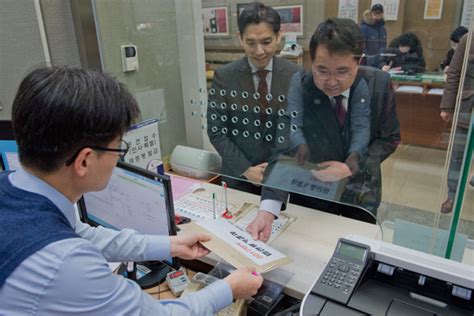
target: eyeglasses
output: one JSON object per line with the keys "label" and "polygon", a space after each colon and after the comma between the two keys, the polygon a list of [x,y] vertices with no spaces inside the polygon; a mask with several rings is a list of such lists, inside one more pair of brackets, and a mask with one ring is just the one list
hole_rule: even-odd
{"label": "eyeglasses", "polygon": [[128,152],[129,148],[129,144],[125,141],[122,138],[120,141],[119,148],[111,148],[96,146],[84,146],[79,149],[75,154],[65,161],[66,166],[68,166],[72,164],[82,150],[86,148],[90,148],[94,150],[101,151],[117,152],[119,156],[120,160],[124,158]]}
{"label": "eyeglasses", "polygon": [[344,81],[348,79],[352,74],[352,71],[348,70],[343,70],[337,71],[334,73],[329,72],[324,70],[314,69],[313,72],[317,77],[318,78],[323,80],[327,80],[333,75],[336,80],[339,81]]}

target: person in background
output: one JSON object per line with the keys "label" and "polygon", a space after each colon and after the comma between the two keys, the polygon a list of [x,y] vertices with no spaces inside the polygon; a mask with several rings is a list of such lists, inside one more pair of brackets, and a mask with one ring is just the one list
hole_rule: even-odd
{"label": "person in background", "polygon": [[387,50],[387,53],[394,53],[396,56],[390,59],[387,65],[383,66],[381,70],[388,71],[402,71],[407,74],[412,74],[424,72],[426,66],[421,42],[417,36],[413,32],[408,32],[397,37],[391,41]]}
{"label": "person in background", "polygon": [[364,52],[366,59],[366,65],[378,68],[382,68],[384,64],[383,57],[379,54],[384,54],[387,46],[387,32],[385,28],[384,9],[382,4],[374,4],[370,10],[366,10],[363,14],[363,19],[361,23],[360,29],[362,33],[365,45]]}
{"label": "person in background", "polygon": [[296,64],[290,61],[274,56],[281,39],[280,26],[280,16],[274,9],[259,2],[253,2],[239,15],[238,22],[240,43],[245,52],[246,56],[238,60],[216,69],[209,95],[207,114],[208,134],[210,141],[222,158],[222,178],[230,187],[259,195],[261,191],[260,185],[270,156],[275,143],[277,124],[278,111],[286,109],[286,96],[292,75],[300,69]]}
{"label": "person in background", "polygon": [[205,234],[166,236],[141,235],[130,229],[117,231],[100,227],[94,228],[77,220],[74,205],[84,193],[105,189],[119,157],[125,156],[129,145],[120,139],[129,126],[139,115],[138,105],[126,87],[108,75],[96,71],[62,67],[49,67],[34,70],[25,77],[20,85],[12,106],[12,121],[22,169],[12,172],[0,172],[0,315],[28,314],[33,315],[211,315],[231,304],[234,298],[244,298],[256,293],[263,280],[261,276],[252,274],[252,270],[245,268],[237,270],[224,279],[216,282],[202,290],[180,299],[158,301],[143,291],[136,283],[112,272],[106,261],[137,261],[160,260],[173,256],[188,259],[196,259],[210,252],[199,243],[211,239]]}
{"label": "person in background", "polygon": [[450,64],[456,48],[457,47],[460,40],[464,34],[468,33],[468,29],[466,27],[462,26],[458,26],[457,28],[452,31],[450,38],[450,50],[449,48],[445,61],[444,59],[440,65],[441,70],[446,74],[448,73],[449,67]]}
{"label": "person in background", "polygon": [[468,60],[461,99],[457,126],[453,126],[453,132],[455,133],[448,173],[448,196],[441,206],[441,212],[446,214],[452,212],[458,182],[464,154],[466,142],[474,100],[474,42],[471,32],[470,45],[466,53],[466,48],[469,38],[469,34],[465,34],[461,39],[455,51],[448,71],[440,106],[441,110],[440,116],[444,121],[448,122],[452,120],[455,109],[457,96],[459,92],[459,88],[465,56],[467,56]]}

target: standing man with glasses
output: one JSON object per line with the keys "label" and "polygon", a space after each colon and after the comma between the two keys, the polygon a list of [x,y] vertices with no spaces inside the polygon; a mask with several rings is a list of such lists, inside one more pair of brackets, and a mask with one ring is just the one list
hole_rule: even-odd
{"label": "standing man with glasses", "polygon": [[61,67],[34,69],[21,83],[12,107],[12,121],[22,169],[9,173],[0,173],[0,295],[0,315],[26,314],[31,315],[212,315],[232,303],[233,299],[247,297],[256,293],[263,280],[261,276],[253,275],[251,269],[244,268],[235,271],[223,280],[218,281],[198,292],[177,300],[158,301],[140,289],[137,283],[111,272],[106,261],[138,261],[161,260],[171,256],[193,260],[210,252],[198,243],[211,239],[205,234],[170,236],[141,235],[130,229],[116,231],[100,227],[94,228],[77,220],[74,205],[84,193],[105,189],[119,157],[126,154],[128,146],[120,139],[131,123],[139,117],[139,107],[125,86],[109,76],[95,71]]}
{"label": "standing man with glasses", "polygon": [[[310,41],[310,53],[312,61],[312,70],[308,72],[298,72],[293,76],[288,95],[288,113],[296,113],[291,116],[291,124],[297,127],[296,131],[291,132],[291,147],[296,149],[296,159],[301,165],[306,161],[319,164],[320,170],[312,170],[313,175],[321,181],[335,182],[359,173],[359,159],[365,154],[370,137],[370,94],[366,81],[358,75],[358,61],[363,52],[363,42],[359,27],[350,19],[329,19],[318,26]],[[265,241],[269,238],[274,217],[278,216],[282,203],[287,200],[288,192],[267,188],[262,190],[273,192],[274,196],[280,195],[279,200],[273,200],[274,209],[262,209],[247,229],[254,237]],[[293,193],[289,202],[322,209],[312,202],[318,199]]]}
{"label": "standing man with glasses", "polygon": [[260,194],[260,186],[271,152],[275,145],[275,136],[277,128],[276,119],[285,111],[287,103],[286,97],[291,77],[299,68],[296,64],[274,55],[278,48],[281,40],[280,23],[280,16],[274,9],[259,2],[254,2],[246,6],[245,10],[239,14],[238,23],[240,44],[245,51],[245,57],[219,68],[215,72],[211,88],[209,92],[209,103],[207,113],[208,134],[210,141],[222,158],[222,165],[221,174],[230,187],[256,194]]}

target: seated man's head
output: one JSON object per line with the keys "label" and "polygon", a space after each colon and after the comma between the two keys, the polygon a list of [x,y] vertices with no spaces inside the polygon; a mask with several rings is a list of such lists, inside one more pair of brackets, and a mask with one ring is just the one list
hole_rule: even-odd
{"label": "seated man's head", "polygon": [[415,34],[408,32],[410,33],[405,33],[400,36],[398,48],[401,53],[407,53],[411,51],[416,47],[418,40],[418,39]]}
{"label": "seated man's head", "polygon": [[239,15],[238,22],[239,34],[241,46],[243,47],[248,58],[257,68],[264,68],[269,62],[273,56],[281,40],[280,29],[280,16],[274,9],[259,2],[255,2],[248,5],[243,12]]}
{"label": "seated man's head", "polygon": [[317,28],[310,41],[310,53],[312,61],[312,68],[315,85],[328,96],[335,96],[339,95],[344,91],[350,88],[354,81],[357,74],[358,66],[358,61],[362,55],[363,51],[363,39],[358,25],[353,21],[349,19],[339,19],[329,19],[321,23]]}
{"label": "seated man's head", "polygon": [[379,21],[383,19],[384,15],[384,11],[383,6],[382,4],[374,4],[371,9],[370,11],[372,20],[374,23]]}
{"label": "seated man's head", "polygon": [[33,70],[21,82],[12,107],[12,121],[16,140],[18,144],[20,161],[26,169],[38,174],[49,175],[61,170],[88,179],[82,185],[91,191],[102,189],[106,184],[119,156],[128,145],[121,145],[121,137],[131,123],[139,117],[139,109],[137,103],[124,85],[107,75],[96,71],[63,67],[50,67]]}

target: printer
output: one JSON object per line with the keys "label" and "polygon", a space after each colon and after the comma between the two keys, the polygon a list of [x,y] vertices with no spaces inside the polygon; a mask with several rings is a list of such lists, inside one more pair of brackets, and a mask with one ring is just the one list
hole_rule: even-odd
{"label": "printer", "polygon": [[335,315],[339,316],[366,315],[384,315],[388,316],[401,315],[405,316],[444,315],[474,315],[474,267],[425,253],[384,242],[356,235],[350,235],[344,238],[340,238],[333,255],[322,273],[305,295],[301,305],[300,316],[307,315]]}

